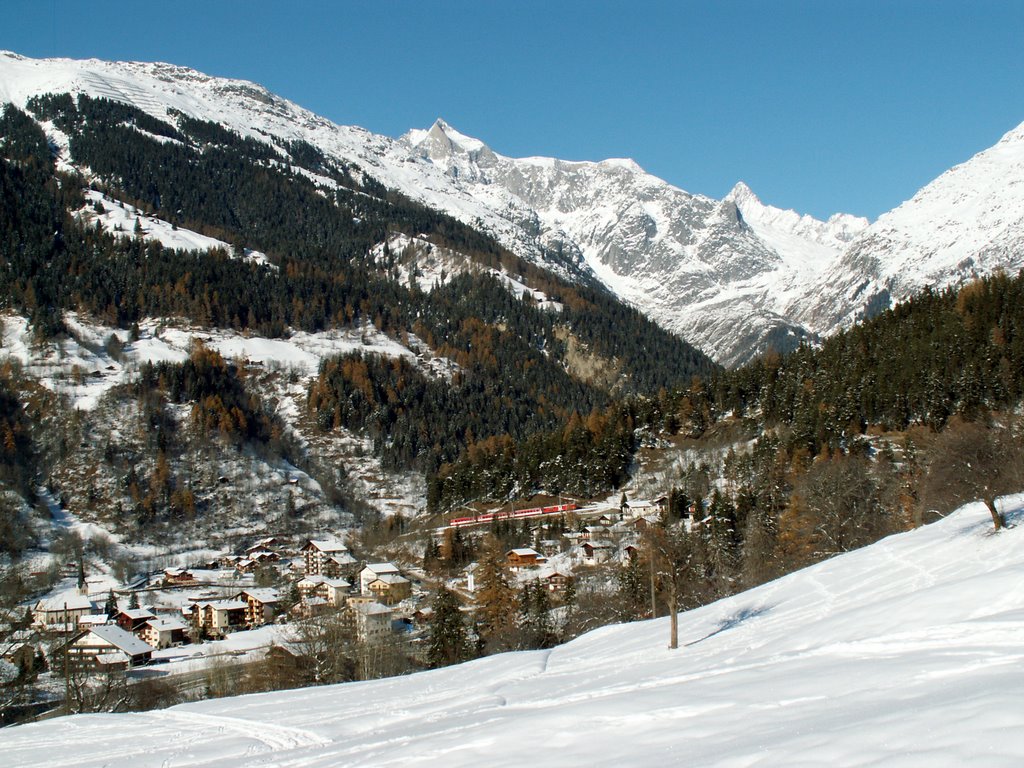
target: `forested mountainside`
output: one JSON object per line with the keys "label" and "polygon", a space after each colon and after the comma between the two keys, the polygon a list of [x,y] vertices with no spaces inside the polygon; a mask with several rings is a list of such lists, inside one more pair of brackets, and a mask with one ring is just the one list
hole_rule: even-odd
{"label": "forested mountainside", "polygon": [[[82,95],[52,94],[30,99],[29,114],[8,104],[0,117],[3,261],[0,300],[12,319],[24,315],[39,346],[82,341],[66,321],[68,311],[109,329],[102,351],[123,359],[147,321],[188,323],[200,334],[213,330],[285,340],[291,335],[341,332],[388,337],[405,351],[389,359],[357,350],[325,361],[301,405],[316,439],[330,439],[333,429],[368,438],[385,471],[413,470],[431,476],[478,441],[520,439],[559,428],[570,419],[611,408],[618,397],[673,388],[716,369],[708,358],[598,287],[575,285],[520,259],[470,227],[385,189],[373,179],[329,161],[310,144],[261,142],[183,115],[164,123],[126,104]],[[25,476],[18,487],[31,491],[31,477],[51,476],[57,496],[135,523],[202,518],[213,504],[180,461],[196,434],[183,428],[182,417],[225,442],[308,467],[306,458],[288,438],[296,428],[269,411],[282,392],[257,392],[259,378],[201,346],[183,358],[140,367],[111,397],[134,397],[151,434],[120,458],[119,436],[103,436],[101,451],[118,482],[60,486],[53,451],[15,451]],[[182,251],[146,235],[159,221],[221,242],[219,249]],[[609,475],[593,487],[606,489],[624,478],[632,453],[611,456]],[[135,211],[130,232],[103,225],[105,206]],[[431,248],[448,256],[428,285],[417,258]],[[31,380],[11,370],[10,398],[27,391]],[[24,416],[11,416],[14,441],[30,439]],[[343,484],[343,466],[318,479],[325,488]],[[66,455],[69,438],[36,437]],[[68,143],[62,149],[51,144],[42,126]],[[93,437],[112,426],[83,425]],[[342,493],[331,501],[350,507],[354,500]],[[425,368],[417,355],[445,363]],[[399,236],[412,246],[392,252]],[[99,417],[81,413],[76,423]]]}
{"label": "forested mountainside", "polygon": [[[645,488],[669,494],[670,515],[702,518],[708,523],[689,539],[687,602],[697,604],[922,522],[966,499],[993,500],[1024,485],[1024,452],[1017,412],[1024,386],[1024,277],[998,274],[956,289],[924,293],[825,341],[820,347],[803,346],[789,355],[768,355],[742,368],[718,373],[704,384],[622,404],[612,413],[571,424],[556,434],[478,445],[455,463],[443,466],[431,485],[429,502],[443,508],[484,495],[499,500],[512,489],[532,485],[536,469],[571,458],[587,478],[598,476],[594,454],[576,455],[573,446],[598,442],[606,455],[637,455],[643,463],[658,465],[658,454],[680,452],[675,464],[658,475],[663,485]],[[642,606],[643,575],[634,573],[631,589],[635,603]],[[614,442],[625,424],[641,440]],[[566,492],[584,492],[570,483]]]}

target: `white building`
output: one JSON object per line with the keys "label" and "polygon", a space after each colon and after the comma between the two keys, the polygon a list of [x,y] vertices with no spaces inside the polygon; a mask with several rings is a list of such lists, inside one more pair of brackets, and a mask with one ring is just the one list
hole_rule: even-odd
{"label": "white building", "polygon": [[369,584],[374,581],[385,575],[400,575],[399,569],[394,565],[388,562],[382,563],[371,563],[366,565],[359,573],[359,580],[360,592],[364,594],[369,593]]}

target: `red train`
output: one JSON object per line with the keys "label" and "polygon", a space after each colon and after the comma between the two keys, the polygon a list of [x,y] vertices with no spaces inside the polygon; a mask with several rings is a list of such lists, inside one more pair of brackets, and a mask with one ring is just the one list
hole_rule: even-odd
{"label": "red train", "polygon": [[574,503],[565,503],[556,505],[518,510],[503,510],[471,516],[452,518],[449,523],[449,527],[459,527],[478,524],[489,523],[496,520],[510,520],[526,518],[539,517],[544,515],[555,514],[576,510],[578,506]]}

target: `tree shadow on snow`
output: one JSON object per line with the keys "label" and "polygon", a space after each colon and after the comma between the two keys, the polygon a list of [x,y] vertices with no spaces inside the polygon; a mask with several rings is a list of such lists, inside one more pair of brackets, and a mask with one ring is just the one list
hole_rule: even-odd
{"label": "tree shadow on snow", "polygon": [[716,628],[711,632],[703,637],[685,644],[687,646],[695,645],[704,641],[721,633],[735,628],[750,619],[758,617],[770,611],[774,607],[769,605],[763,605],[761,606],[744,608],[732,615],[721,620]]}

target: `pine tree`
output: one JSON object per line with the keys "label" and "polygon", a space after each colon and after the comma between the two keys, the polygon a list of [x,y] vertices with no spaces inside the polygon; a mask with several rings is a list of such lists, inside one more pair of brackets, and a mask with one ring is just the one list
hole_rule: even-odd
{"label": "pine tree", "polygon": [[537,580],[531,580],[524,584],[520,593],[519,602],[519,621],[523,644],[525,648],[537,649],[548,648],[555,644],[555,639],[550,613],[550,604],[547,588]]}
{"label": "pine tree", "polygon": [[129,602],[129,609],[139,609],[140,605],[138,596],[138,592],[132,591],[131,596]]}
{"label": "pine tree", "polygon": [[104,608],[104,612],[107,616],[107,617],[112,619],[118,612],[118,606],[116,598],[112,589],[109,592]]}
{"label": "pine tree", "polygon": [[456,596],[449,590],[442,586],[439,590],[432,604],[432,614],[429,625],[427,661],[430,668],[436,668],[461,662],[470,659],[469,644],[466,629]]}

